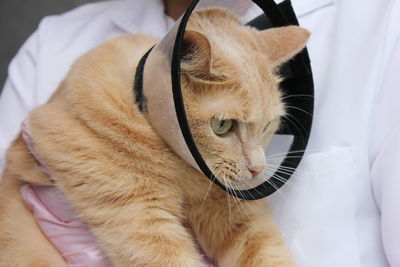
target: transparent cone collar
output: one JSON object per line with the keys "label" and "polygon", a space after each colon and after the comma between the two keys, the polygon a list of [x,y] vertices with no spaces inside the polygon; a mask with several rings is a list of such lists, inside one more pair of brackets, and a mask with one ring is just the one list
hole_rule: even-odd
{"label": "transparent cone collar", "polygon": [[[190,113],[192,106],[188,106],[190,102],[186,97],[191,97],[182,88],[182,66],[186,52],[185,39],[189,36],[188,32],[194,28],[188,22],[197,11],[206,8],[222,8],[236,15],[243,25],[250,21],[254,22],[253,27],[262,28],[271,24],[275,26],[284,26],[295,23],[288,21],[283,12],[273,1],[253,1],[202,0],[193,2],[185,13],[175,24],[165,37],[143,57],[136,73],[135,89],[138,103],[146,117],[157,133],[178,156],[205,175],[225,191],[240,198],[247,199],[258,199],[266,196],[277,190],[290,176],[281,174],[273,181],[274,175],[267,181],[265,177],[258,179],[250,179],[245,183],[233,186],[232,182],[212,171],[214,166],[208,166],[200,150],[204,151],[204,144],[196,143],[193,134],[195,130],[189,120]],[[295,57],[295,65],[287,66],[289,84],[285,87],[296,87],[294,78],[306,94],[313,94],[311,71],[309,67],[307,54],[303,50],[302,55]],[[288,151],[281,151],[281,155],[290,155],[293,150],[304,150],[307,144],[311,123],[310,118],[299,117],[304,123],[306,131],[301,133],[289,129],[281,134],[295,136]],[[291,160],[289,156],[283,160],[280,166],[295,169],[300,161],[303,151],[296,154],[296,160]],[[306,109],[311,115],[313,104],[308,100],[300,104],[302,109]],[[204,79],[203,75],[211,75],[205,79],[211,79],[218,84],[218,77],[212,77],[213,73],[200,74],[200,79]],[[210,64],[205,59],[200,57],[197,62],[201,64]],[[201,34],[195,31],[191,34],[199,40]],[[201,42],[197,45],[208,45]],[[293,106],[298,103],[289,103]],[[292,69],[297,67],[297,72]],[[209,27],[214,27],[211,23]],[[285,86],[285,81],[281,84]],[[213,149],[211,145],[208,149]],[[297,73],[301,75],[292,75]]]}

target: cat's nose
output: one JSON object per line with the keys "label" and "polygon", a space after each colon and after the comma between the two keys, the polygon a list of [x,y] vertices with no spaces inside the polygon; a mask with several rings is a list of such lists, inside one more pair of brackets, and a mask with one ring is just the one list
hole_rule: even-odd
{"label": "cat's nose", "polygon": [[262,166],[251,166],[249,167],[248,168],[248,169],[253,176],[255,176],[262,172],[264,169],[264,167]]}

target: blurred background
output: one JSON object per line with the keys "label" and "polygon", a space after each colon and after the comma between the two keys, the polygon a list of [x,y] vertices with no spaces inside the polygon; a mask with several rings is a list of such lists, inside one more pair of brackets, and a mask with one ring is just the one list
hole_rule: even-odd
{"label": "blurred background", "polygon": [[49,15],[62,13],[83,4],[100,0],[0,0],[0,94],[4,84],[7,74],[8,64],[17,52],[19,48],[32,32],[37,28],[38,24],[43,17]]}

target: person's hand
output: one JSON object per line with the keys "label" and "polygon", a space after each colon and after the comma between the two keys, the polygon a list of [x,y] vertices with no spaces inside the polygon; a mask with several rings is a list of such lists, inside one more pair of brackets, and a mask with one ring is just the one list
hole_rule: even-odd
{"label": "person's hand", "polygon": [[[88,228],[88,226],[75,216],[61,192],[54,187],[48,186],[24,185],[21,189],[21,196],[25,203],[32,212],[35,220],[51,243],[57,248],[65,259],[69,266],[74,267],[111,267],[112,265],[105,255],[101,248],[96,243],[95,238]],[[204,260],[204,267],[214,267],[216,266]]]}

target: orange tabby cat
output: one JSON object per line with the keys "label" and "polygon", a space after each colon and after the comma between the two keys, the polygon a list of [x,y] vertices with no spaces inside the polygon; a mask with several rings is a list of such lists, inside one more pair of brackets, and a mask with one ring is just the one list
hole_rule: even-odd
{"label": "orange tabby cat", "polygon": [[[139,59],[157,40],[144,35],[119,37],[91,51],[79,59],[48,103],[34,110],[28,118],[35,149],[52,175],[54,183],[45,176],[19,136],[8,151],[7,163],[0,186],[0,266],[66,266],[65,262],[43,235],[19,197],[19,188],[25,183],[54,184],[63,192],[78,215],[87,222],[102,247],[115,266],[201,266],[201,260],[196,247],[198,243],[206,254],[220,266],[272,266],[286,267],[295,265],[264,201],[244,201],[233,197],[213,185],[202,203],[211,182],[203,175],[176,156],[154,131],[135,103],[132,87],[135,70]],[[230,12],[217,9],[195,11],[189,23],[185,37],[188,48],[182,63],[182,89],[185,97],[189,122],[200,151],[213,171],[228,179],[251,179],[254,173],[249,166],[265,165],[263,148],[278,127],[284,108],[278,86],[279,79],[275,74],[276,68],[303,48],[309,35],[306,30],[294,26],[260,31],[243,26]],[[209,123],[215,118],[234,120],[234,127],[225,135],[216,135]]]}

